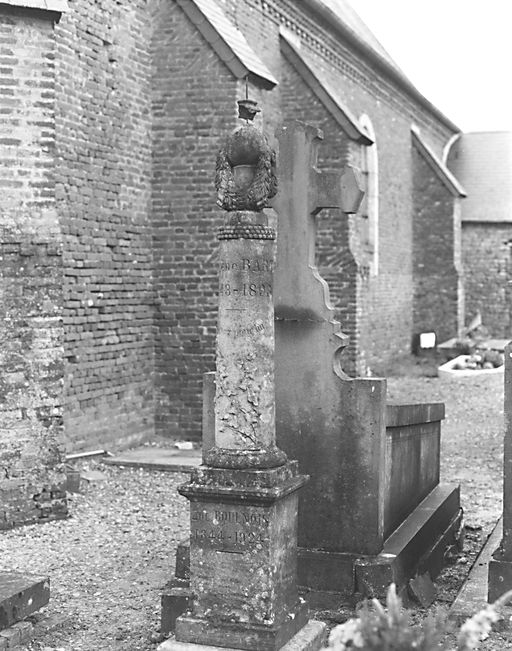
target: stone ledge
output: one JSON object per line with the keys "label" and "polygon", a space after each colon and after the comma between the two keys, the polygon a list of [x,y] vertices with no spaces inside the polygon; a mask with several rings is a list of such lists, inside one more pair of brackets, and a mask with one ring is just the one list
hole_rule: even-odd
{"label": "stone ledge", "polygon": [[4,5],[26,9],[34,9],[52,12],[61,13],[68,11],[67,0],[0,0],[0,9]]}
{"label": "stone ledge", "polygon": [[34,627],[32,623],[28,621],[21,621],[4,630],[0,631],[0,651],[11,651],[21,645],[25,645],[33,637]]}
{"label": "stone ledge", "polygon": [[410,425],[440,421],[445,418],[445,407],[444,403],[438,402],[436,403],[400,404],[388,404],[386,411],[386,427],[404,427]]}
{"label": "stone ledge", "polygon": [[[279,651],[316,651],[322,648],[327,638],[327,627],[325,623],[314,620],[309,620],[304,627],[297,632],[294,637],[287,642]],[[187,642],[179,642],[172,638],[157,646],[157,651],[238,651],[235,649],[223,648],[215,646],[208,646]]]}

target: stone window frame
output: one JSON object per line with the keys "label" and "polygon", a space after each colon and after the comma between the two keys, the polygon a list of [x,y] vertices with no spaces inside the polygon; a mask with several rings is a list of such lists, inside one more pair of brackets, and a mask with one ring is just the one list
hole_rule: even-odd
{"label": "stone window frame", "polygon": [[370,264],[370,271],[372,275],[377,276],[379,272],[379,175],[378,152],[375,132],[371,118],[364,112],[359,119],[359,126],[372,142],[368,144],[361,144],[361,173],[364,180],[364,187],[365,195],[360,210],[360,215],[367,220],[367,241],[363,243],[371,257]]}

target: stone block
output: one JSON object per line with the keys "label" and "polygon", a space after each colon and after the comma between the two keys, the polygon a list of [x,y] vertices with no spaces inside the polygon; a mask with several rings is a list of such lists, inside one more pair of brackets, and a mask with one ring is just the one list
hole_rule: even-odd
{"label": "stone block", "polygon": [[192,606],[192,594],[188,582],[182,579],[173,579],[164,589],[161,598],[161,615],[160,634],[167,635],[175,630],[177,618],[184,614]]}
{"label": "stone block", "polygon": [[298,474],[296,462],[290,462],[284,466],[268,470],[238,470],[201,467],[193,473],[191,482],[180,487],[179,491],[190,500],[190,585],[192,596],[191,613],[180,616],[176,622],[176,636],[179,641],[215,645],[230,645],[236,648],[262,651],[279,649],[306,624],[308,616],[306,604],[299,596],[296,583],[296,547],[291,543],[296,535],[298,490],[308,479]]}
{"label": "stone block", "polygon": [[176,578],[187,580],[190,580],[190,549],[189,538],[179,542],[176,550],[175,573]]}
{"label": "stone block", "polygon": [[404,522],[398,530],[386,540],[381,553],[373,557],[362,557],[355,562],[356,591],[365,596],[385,596],[389,584],[393,582],[399,587],[404,586],[411,577],[428,572],[432,580],[436,577],[442,566],[444,552],[448,546],[455,543],[461,525],[462,511],[460,507],[458,487],[441,485],[432,491]]}
{"label": "stone block", "polygon": [[22,634],[20,630],[13,626],[0,631],[0,639],[7,641],[7,649],[13,649],[21,643],[22,639]]}
{"label": "stone block", "polygon": [[22,620],[29,615],[37,611],[48,603],[50,596],[50,590],[49,579],[26,574],[12,573],[0,573],[0,629],[5,629]]}
{"label": "stone block", "polygon": [[[310,620],[307,624],[290,639],[285,645],[281,647],[280,651],[317,651],[323,648],[327,640],[327,627],[325,623],[313,620]],[[161,644],[156,651],[238,651],[238,649],[207,645],[208,646],[187,642],[179,642],[174,639],[169,639]]]}
{"label": "stone block", "polygon": [[500,558],[500,554],[498,549],[489,563],[488,586],[488,599],[489,603],[494,602],[506,592],[512,589],[512,560],[507,560]]}

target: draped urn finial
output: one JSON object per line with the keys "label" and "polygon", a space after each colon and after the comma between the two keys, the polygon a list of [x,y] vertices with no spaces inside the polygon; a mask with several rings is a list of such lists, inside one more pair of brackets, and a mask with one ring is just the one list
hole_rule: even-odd
{"label": "draped urn finial", "polygon": [[277,193],[276,156],[262,131],[250,123],[260,110],[254,100],[246,99],[238,101],[240,119],[246,119],[246,123],[238,127],[228,135],[221,147],[217,157],[215,182],[217,193],[217,204],[226,211],[235,211],[246,210],[259,212],[268,205],[268,201]]}

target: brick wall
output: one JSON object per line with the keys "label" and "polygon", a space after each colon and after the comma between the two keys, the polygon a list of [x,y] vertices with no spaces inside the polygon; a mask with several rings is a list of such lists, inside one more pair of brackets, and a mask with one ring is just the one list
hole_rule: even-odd
{"label": "brick wall", "polygon": [[62,460],[62,277],[62,241],[54,199],[54,167],[55,149],[54,126],[54,40],[52,19],[48,13],[0,7],[1,66],[0,87],[0,282],[0,517],[0,530],[21,524],[65,517],[67,510],[64,488],[65,476]]}
{"label": "brick wall", "polygon": [[69,9],[57,27],[57,149],[58,155],[57,186],[58,209],[64,235],[66,399],[64,416],[67,445],[73,449],[113,448],[130,445],[151,436],[154,430],[153,377],[153,314],[151,233],[149,219],[151,172],[150,57],[151,23],[146,0],[69,0]]}
{"label": "brick wall", "polygon": [[214,369],[214,346],[217,300],[217,275],[215,270],[216,232],[221,216],[215,205],[214,175],[216,154],[221,140],[235,125],[237,90],[237,81],[177,5],[166,0],[158,0],[153,7],[154,36],[153,41],[153,179],[152,204],[156,338],[155,353],[156,430],[158,434],[187,438],[200,436],[202,373]]}
{"label": "brick wall", "polygon": [[465,312],[466,325],[479,309],[485,325],[493,337],[508,338],[512,337],[512,223],[462,222],[462,240],[465,298],[466,303]]}
{"label": "brick wall", "polygon": [[457,256],[460,256],[460,239],[458,235],[460,224],[457,208],[460,202],[443,183],[420,153],[414,147],[413,154],[414,192],[413,211],[413,270],[414,288],[413,333],[432,331],[436,332],[438,344],[459,333],[459,270],[456,265]]}
{"label": "brick wall", "polygon": [[[346,371],[360,373],[410,349],[412,330],[413,281],[412,274],[412,204],[413,186],[410,129],[413,122],[419,125],[439,155],[452,132],[334,37],[298,4],[283,0],[261,3],[254,0],[222,0],[219,4],[281,83],[271,92],[250,89],[262,107],[266,132],[272,137],[274,129],[284,118],[296,118],[321,126],[327,136],[319,151],[319,168],[338,170],[345,161],[358,159],[352,143],[349,148],[347,136],[281,56],[279,41],[279,26],[301,31],[310,54],[341,90],[345,103],[356,117],[366,112],[374,126],[378,145],[380,173],[380,266],[378,275],[369,275],[368,260],[358,246],[359,218],[342,219],[338,211],[324,211],[318,218],[317,262],[328,284],[344,330],[350,335],[350,344],[344,356]],[[213,169],[218,140],[235,125],[235,101],[244,91],[176,3],[157,0],[153,4],[154,41],[153,98],[153,206],[156,319],[156,409],[157,431],[163,435],[198,436],[200,431],[202,373],[214,368],[214,338],[216,311],[214,260],[216,245],[214,234],[219,215],[214,206]]]}

